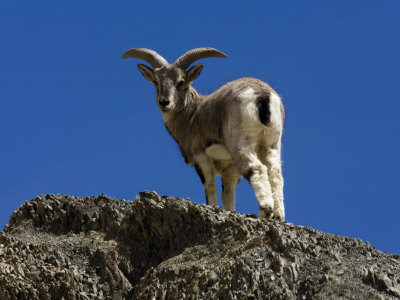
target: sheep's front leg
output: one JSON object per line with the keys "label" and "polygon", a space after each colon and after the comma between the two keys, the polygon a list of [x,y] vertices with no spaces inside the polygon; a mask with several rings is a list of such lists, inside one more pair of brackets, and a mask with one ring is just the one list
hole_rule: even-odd
{"label": "sheep's front leg", "polygon": [[245,149],[240,149],[239,154],[235,158],[239,171],[250,183],[255,193],[256,198],[259,204],[259,214],[260,218],[270,218],[273,216],[274,208],[274,201],[270,184],[269,179],[267,167],[258,159],[255,147],[249,147]]}
{"label": "sheep's front leg", "polygon": [[205,154],[200,154],[195,156],[195,167],[198,174],[203,184],[204,189],[206,197],[206,201],[208,205],[217,205],[217,192],[215,180],[216,174],[216,170],[213,161]]}
{"label": "sheep's front leg", "polygon": [[222,190],[221,199],[224,206],[224,209],[230,211],[235,211],[235,193],[236,187],[239,181],[241,176],[238,170],[234,164],[230,164],[228,167],[224,168],[221,172],[222,186]]}

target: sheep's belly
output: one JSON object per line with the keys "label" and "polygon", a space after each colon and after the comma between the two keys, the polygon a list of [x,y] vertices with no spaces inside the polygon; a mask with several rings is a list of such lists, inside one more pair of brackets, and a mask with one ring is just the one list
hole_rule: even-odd
{"label": "sheep's belly", "polygon": [[232,156],[231,155],[225,146],[220,144],[212,144],[211,146],[207,147],[205,151],[207,155],[213,159],[218,160],[232,160]]}

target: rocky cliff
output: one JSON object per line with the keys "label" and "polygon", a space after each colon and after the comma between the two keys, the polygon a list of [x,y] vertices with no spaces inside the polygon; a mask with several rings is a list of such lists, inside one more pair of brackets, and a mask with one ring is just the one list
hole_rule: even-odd
{"label": "rocky cliff", "polygon": [[0,299],[396,299],[400,298],[400,256],[382,253],[360,240],[323,233],[313,229],[282,222],[259,220],[255,216],[224,212],[219,208],[196,204],[184,199],[160,196],[152,192],[144,192],[133,202],[113,199],[103,195],[83,198],[55,195],[43,195],[27,202],[14,212],[9,223],[0,234]]}

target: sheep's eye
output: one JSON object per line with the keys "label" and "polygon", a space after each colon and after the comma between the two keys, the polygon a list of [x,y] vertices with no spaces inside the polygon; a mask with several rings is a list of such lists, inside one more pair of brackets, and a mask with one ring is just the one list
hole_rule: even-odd
{"label": "sheep's eye", "polygon": [[186,81],[182,80],[178,82],[177,86],[179,89],[183,88],[185,82]]}

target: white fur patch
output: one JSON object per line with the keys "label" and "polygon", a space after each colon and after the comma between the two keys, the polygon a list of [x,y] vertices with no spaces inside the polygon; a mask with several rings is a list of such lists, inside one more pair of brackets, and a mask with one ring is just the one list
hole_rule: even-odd
{"label": "white fur patch", "polygon": [[264,127],[259,120],[259,116],[257,107],[255,103],[256,96],[253,89],[249,88],[240,95],[242,99],[241,107],[242,117],[242,123],[243,135],[249,137],[252,142],[256,142],[256,138],[261,131],[262,131]]}
{"label": "white fur patch", "polygon": [[207,147],[205,151],[207,155],[213,159],[218,160],[232,160],[232,157],[226,147],[220,144],[214,144],[208,147]]}
{"label": "white fur patch", "polygon": [[243,91],[240,95],[240,97],[244,100],[253,99],[255,95],[254,92],[255,91],[251,88],[246,89],[244,92]]}
{"label": "white fur patch", "polygon": [[270,101],[271,121],[271,125],[272,123],[274,127],[275,126],[280,129],[282,128],[282,121],[281,106],[281,102],[280,98],[277,94],[273,93],[272,93],[270,97]]}
{"label": "white fur patch", "polygon": [[254,102],[257,96],[254,92],[256,92],[252,89],[250,88],[246,90],[239,96],[242,98],[242,111],[246,119],[250,119],[254,121],[259,122],[258,114],[258,110]]}

